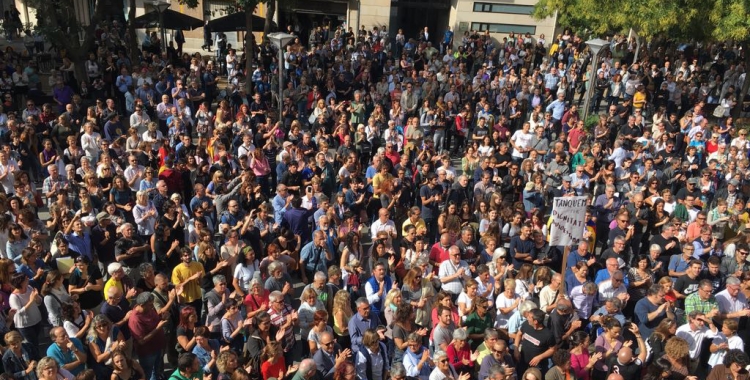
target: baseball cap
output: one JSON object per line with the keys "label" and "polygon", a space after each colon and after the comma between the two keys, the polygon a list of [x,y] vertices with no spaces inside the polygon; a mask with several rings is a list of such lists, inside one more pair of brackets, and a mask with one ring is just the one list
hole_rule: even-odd
{"label": "baseball cap", "polygon": [[105,220],[111,220],[111,219],[110,215],[106,212],[99,212],[96,216],[97,221],[100,223]]}

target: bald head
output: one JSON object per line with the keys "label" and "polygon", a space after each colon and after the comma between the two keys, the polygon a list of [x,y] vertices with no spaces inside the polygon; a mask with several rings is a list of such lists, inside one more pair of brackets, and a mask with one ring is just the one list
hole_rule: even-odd
{"label": "bald head", "polygon": [[607,378],[607,380],[624,380],[623,376],[619,374],[615,373],[611,373]]}
{"label": "bald head", "polygon": [[622,347],[618,353],[618,361],[622,364],[626,364],[631,362],[633,357],[633,353],[631,348],[629,347]]}

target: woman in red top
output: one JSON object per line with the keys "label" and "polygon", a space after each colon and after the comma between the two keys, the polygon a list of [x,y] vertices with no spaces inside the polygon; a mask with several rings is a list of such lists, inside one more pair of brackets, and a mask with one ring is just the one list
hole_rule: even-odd
{"label": "woman in red top", "polygon": [[468,332],[464,329],[456,329],[453,333],[453,341],[448,346],[446,351],[450,364],[452,364],[457,373],[473,373],[474,365],[479,353],[471,352],[471,348],[467,341],[468,337]]}
{"label": "woman in red top", "polygon": [[287,370],[280,343],[275,341],[269,343],[263,350],[261,357],[262,362],[261,367],[261,372],[263,380],[267,380],[270,378],[284,379],[285,374],[293,370],[291,367],[288,372]]}

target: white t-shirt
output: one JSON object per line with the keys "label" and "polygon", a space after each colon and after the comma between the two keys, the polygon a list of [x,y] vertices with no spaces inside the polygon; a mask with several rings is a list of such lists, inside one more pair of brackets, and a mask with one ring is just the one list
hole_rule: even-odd
{"label": "white t-shirt", "polygon": [[[464,303],[466,309],[471,309],[472,305],[472,300],[465,292],[461,292],[457,299],[457,304]],[[463,321],[467,317],[461,312],[461,308],[458,309],[459,314]]]}
{"label": "white t-shirt", "polygon": [[516,298],[520,296],[518,294],[514,294],[513,298],[509,298],[505,295],[505,291],[498,296],[496,301],[496,305],[497,313],[495,325],[496,328],[508,329],[508,322],[515,310],[507,314],[501,313],[500,308],[506,308],[512,306]]}
{"label": "white t-shirt", "polygon": [[15,179],[14,172],[19,170],[18,166],[15,160],[9,158],[8,163],[4,165],[0,163],[0,175],[5,175],[7,172],[7,175],[0,183],[7,194],[14,194],[14,183]]}
{"label": "white t-shirt", "polygon": [[[524,133],[523,130],[517,130],[511,138],[517,148],[530,148],[533,136],[533,134],[529,133]],[[512,155],[513,157],[522,158],[524,157],[524,154],[520,152],[516,149],[514,149]]]}
{"label": "white t-shirt", "polygon": [[253,278],[254,273],[259,270],[259,265],[257,259],[250,265],[237,265],[234,271],[234,278],[238,279],[239,286],[246,294],[249,290],[249,286],[250,282]]}

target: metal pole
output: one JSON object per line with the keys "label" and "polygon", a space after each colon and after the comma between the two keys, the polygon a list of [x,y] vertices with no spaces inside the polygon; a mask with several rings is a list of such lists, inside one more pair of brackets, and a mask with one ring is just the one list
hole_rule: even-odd
{"label": "metal pole", "polygon": [[588,81],[589,87],[586,94],[584,105],[583,116],[582,120],[585,122],[589,115],[591,106],[591,100],[594,89],[595,90],[596,70],[596,59],[598,54],[593,52],[591,49],[592,59],[590,63],[591,68],[590,69]]}
{"label": "metal pole", "polygon": [[161,44],[162,52],[166,52],[166,47],[167,47],[165,30],[164,25],[164,21],[163,12],[157,5],[157,10],[159,18],[159,23],[161,31]]}
{"label": "metal pole", "polygon": [[283,77],[284,63],[283,65],[284,59],[284,53],[282,47],[283,40],[279,40],[279,64],[278,68],[279,76],[279,95],[278,93],[279,101],[279,121],[282,120],[283,100]]}

